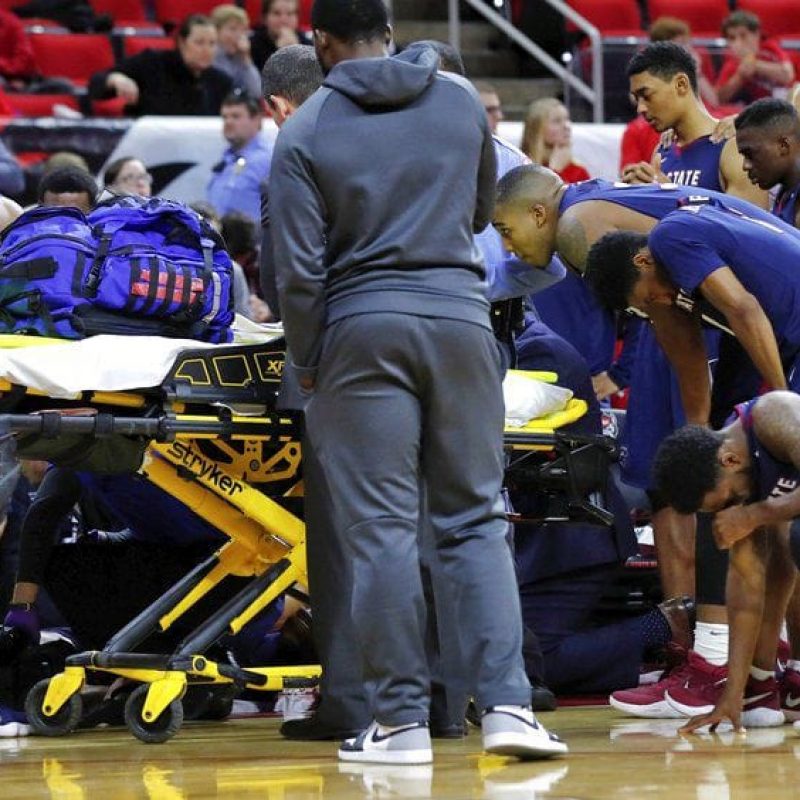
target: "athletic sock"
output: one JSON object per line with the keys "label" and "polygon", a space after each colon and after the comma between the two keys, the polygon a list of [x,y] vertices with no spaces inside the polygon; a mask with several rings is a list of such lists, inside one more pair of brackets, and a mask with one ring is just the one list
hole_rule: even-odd
{"label": "athletic sock", "polygon": [[695,626],[694,648],[695,652],[713,665],[720,666],[727,664],[728,658],[729,626],[725,624],[706,623],[698,621]]}

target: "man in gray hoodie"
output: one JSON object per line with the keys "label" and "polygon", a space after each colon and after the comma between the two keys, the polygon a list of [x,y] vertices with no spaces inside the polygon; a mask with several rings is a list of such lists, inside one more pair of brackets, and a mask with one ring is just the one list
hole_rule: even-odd
{"label": "man in gray hoodie", "polygon": [[316,0],[312,14],[316,51],[327,76],[324,85],[285,124],[277,141],[270,191],[276,272],[287,341],[301,385],[311,396],[306,413],[307,427],[330,487],[337,524],[343,532],[352,562],[352,608],[359,625],[364,676],[375,684],[374,721],[361,735],[344,743],[338,753],[343,760],[394,763],[424,763],[432,760],[428,721],[430,679],[423,644],[424,613],[417,546],[418,523],[424,491],[431,528],[447,577],[455,587],[465,662],[474,666],[474,693],[485,712],[482,721],[484,747],[491,752],[537,758],[566,752],[566,746],[539,725],[529,708],[531,693],[522,660],[520,613],[501,497],[503,408],[499,358],[489,322],[483,267],[472,237],[487,225],[492,210],[496,162],[486,116],[474,91],[462,78],[437,72],[438,55],[427,47],[412,47],[396,58],[385,57],[390,31],[383,0]]}

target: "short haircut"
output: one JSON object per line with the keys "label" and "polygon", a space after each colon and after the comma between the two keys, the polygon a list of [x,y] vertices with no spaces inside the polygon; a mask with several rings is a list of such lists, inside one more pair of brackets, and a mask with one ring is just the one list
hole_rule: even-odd
{"label": "short haircut", "polygon": [[667,81],[682,73],[686,74],[693,91],[697,94],[697,70],[694,60],[689,52],[679,44],[670,41],[652,42],[633,57],[630,61],[627,68],[627,76],[630,77],[644,72],[648,72],[662,80]]}
{"label": "short haircut", "polygon": [[729,29],[737,27],[743,27],[752,32],[758,32],[762,29],[759,17],[754,13],[743,10],[737,10],[728,15],[723,21],[721,27],[722,36],[727,36]]}
{"label": "short haircut", "polygon": [[387,9],[384,0],[314,0],[311,13],[312,28],[326,32],[343,42],[350,43],[361,41],[372,41],[383,38],[389,22]]}
{"label": "short haircut", "polygon": [[593,292],[603,306],[611,311],[624,310],[629,306],[628,298],[640,278],[639,271],[633,262],[634,257],[647,243],[647,236],[629,231],[616,231],[606,234],[593,244],[589,250],[584,277]]}
{"label": "short haircut", "polygon": [[682,36],[690,36],[691,33],[689,25],[683,20],[676,17],[666,16],[661,16],[651,23],[649,30],[649,37],[651,42],[670,41]]}
{"label": "short haircut", "polygon": [[515,202],[523,198],[530,200],[544,195],[560,186],[563,182],[556,173],[545,167],[535,163],[521,165],[510,170],[502,176],[497,185],[496,196],[496,205],[502,205]]}
{"label": "short haircut", "polygon": [[210,17],[213,23],[218,29],[232,21],[234,21],[249,27],[250,23],[248,15],[244,9],[232,4],[222,4],[214,8],[211,13]]}
{"label": "short haircut", "polygon": [[202,27],[206,26],[215,27],[210,17],[203,14],[190,14],[182,21],[178,29],[178,38],[183,40],[187,39],[194,27]]}
{"label": "short haircut", "polygon": [[77,167],[67,166],[52,171],[44,175],[40,181],[37,192],[37,199],[39,203],[43,202],[45,193],[50,192],[55,194],[74,193],[87,193],[91,204],[95,204],[98,192],[98,186],[93,176],[84,170]]}
{"label": "short haircut", "polygon": [[699,425],[687,425],[666,438],[659,447],[653,463],[653,477],[656,490],[666,503],[682,514],[693,514],[702,507],[704,496],[715,488],[720,478],[718,454],[725,435]]}
{"label": "short haircut", "polygon": [[221,107],[236,105],[242,105],[246,107],[249,114],[252,117],[263,114],[263,108],[260,99],[252,96],[242,89],[238,88],[228,93],[222,101]]}
{"label": "short haircut", "polygon": [[412,44],[426,46],[434,50],[437,54],[439,58],[439,69],[445,71],[451,72],[462,76],[466,76],[466,69],[462,58],[458,50],[450,44],[434,40],[420,40]]}
{"label": "short haircut", "polygon": [[268,102],[270,96],[282,97],[298,107],[310,97],[322,84],[324,77],[313,46],[297,44],[287,46],[278,50],[269,57],[262,70],[262,92]]}
{"label": "short haircut", "polygon": [[141,160],[133,156],[129,156],[127,157],[122,157],[112,162],[106,169],[103,176],[105,185],[108,186],[114,184],[117,180],[121,172],[125,165],[133,161],[139,161]]}
{"label": "short haircut", "polygon": [[735,120],[735,128],[737,132],[747,128],[791,128],[797,136],[800,123],[797,110],[790,102],[776,98],[767,97],[755,101],[738,114]]}

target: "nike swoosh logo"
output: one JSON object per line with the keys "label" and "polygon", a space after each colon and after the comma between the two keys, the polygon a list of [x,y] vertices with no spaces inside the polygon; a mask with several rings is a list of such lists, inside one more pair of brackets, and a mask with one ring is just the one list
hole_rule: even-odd
{"label": "nike swoosh logo", "polygon": [[794,708],[800,705],[800,696],[796,698],[791,696],[792,695],[787,695],[784,701],[784,705],[790,708]]}
{"label": "nike swoosh logo", "polygon": [[[768,692],[750,697],[745,697],[743,702],[745,705],[748,704],[754,703],[769,697],[774,693],[771,692]],[[800,699],[798,702],[800,703]]]}
{"label": "nike swoosh logo", "polygon": [[397,729],[385,735],[379,735],[377,729],[373,730],[371,741],[374,743],[379,743],[385,741],[393,736],[403,732],[416,729],[420,727],[417,723]]}

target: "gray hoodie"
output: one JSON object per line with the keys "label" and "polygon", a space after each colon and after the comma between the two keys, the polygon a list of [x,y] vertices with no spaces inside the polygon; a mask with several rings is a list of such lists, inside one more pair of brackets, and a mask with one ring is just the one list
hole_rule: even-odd
{"label": "gray hoodie", "polygon": [[283,126],[275,147],[270,184],[270,209],[276,273],[287,340],[300,373],[314,374],[325,325],[356,313],[394,312],[457,319],[489,327],[483,263],[472,237],[490,222],[495,186],[495,153],[484,111],[471,84],[453,74],[437,72],[438,55],[426,46],[412,46],[397,57],[357,59],[339,63],[328,75],[323,85]]}

